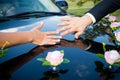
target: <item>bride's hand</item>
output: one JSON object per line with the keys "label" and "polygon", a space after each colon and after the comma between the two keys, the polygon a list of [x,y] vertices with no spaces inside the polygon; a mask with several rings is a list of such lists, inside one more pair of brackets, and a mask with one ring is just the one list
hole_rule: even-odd
{"label": "bride's hand", "polygon": [[57,36],[55,35],[59,33],[56,31],[42,32],[40,30],[43,26],[43,22],[41,22],[38,26],[31,30],[32,40],[30,41],[34,44],[41,45],[51,44],[50,45],[56,44],[56,43],[61,41],[59,40],[63,37],[60,36]]}

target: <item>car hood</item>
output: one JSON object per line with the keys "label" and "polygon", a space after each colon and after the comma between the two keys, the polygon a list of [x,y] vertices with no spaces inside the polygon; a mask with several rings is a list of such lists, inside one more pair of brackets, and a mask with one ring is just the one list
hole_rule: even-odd
{"label": "car hood", "polygon": [[[51,16],[49,17],[35,18],[23,19],[19,20],[21,19],[17,20],[11,20],[3,22],[0,22],[0,27],[1,25],[0,30],[0,32],[11,32],[26,31],[31,30],[33,28],[39,25],[41,23],[39,22],[44,22],[44,25],[41,30],[41,31],[45,32],[43,31],[53,31],[57,30],[57,29],[62,27],[63,26],[59,27],[61,26],[57,26],[57,24],[63,22],[59,19],[64,16]],[[74,40],[74,35],[73,34],[70,34],[63,36],[63,40],[64,39],[72,41]]]}
{"label": "car hood", "polygon": [[[0,32],[13,32],[22,31],[26,31],[30,30],[35,27],[39,25],[42,20],[44,23],[44,25],[41,30],[42,31],[54,31],[59,28],[61,27],[57,26],[57,24],[63,22],[59,19],[63,16],[48,16],[50,17],[35,18],[24,19],[18,20],[12,20],[1,22],[0,23]],[[7,54],[4,54],[7,56],[4,56],[4,60],[7,60],[14,57],[25,53],[29,51],[35,47],[37,46],[37,45],[30,43],[26,43],[28,44],[24,44],[15,46],[9,48]],[[73,34],[69,34],[62,37],[64,38],[62,39],[71,40],[69,41],[74,40],[74,36]],[[10,54],[12,55],[9,55],[9,57],[6,55]]]}

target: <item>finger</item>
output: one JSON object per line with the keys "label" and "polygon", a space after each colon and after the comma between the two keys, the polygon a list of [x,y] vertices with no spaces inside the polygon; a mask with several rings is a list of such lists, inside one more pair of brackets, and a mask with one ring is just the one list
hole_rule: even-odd
{"label": "finger", "polygon": [[52,39],[51,42],[56,42],[54,43],[59,42],[60,42],[60,39]]}
{"label": "finger", "polygon": [[57,32],[60,32],[71,28],[71,26],[65,26],[57,30]]}
{"label": "finger", "polygon": [[61,39],[63,37],[61,36],[49,36],[46,38],[51,39]]}
{"label": "finger", "polygon": [[69,25],[69,22],[65,22],[57,24],[59,26],[65,26]]}
{"label": "finger", "polygon": [[38,30],[42,28],[43,26],[43,22],[39,22],[41,23],[34,29],[38,29]]}
{"label": "finger", "polygon": [[50,45],[55,45],[57,43],[53,42],[50,42],[46,44]]}
{"label": "finger", "polygon": [[78,32],[75,34],[75,38],[78,39],[78,38],[82,33],[81,32]]}
{"label": "finger", "polygon": [[69,34],[73,32],[73,30],[69,29],[65,31],[60,34],[62,36]]}
{"label": "finger", "polygon": [[49,44],[55,44],[60,42],[60,40],[56,40],[49,42]]}
{"label": "finger", "polygon": [[49,45],[47,44],[51,45],[52,43],[52,45],[57,43],[55,41],[53,42],[52,40],[48,39],[46,40],[45,40],[42,42],[37,42],[34,44],[41,45]]}
{"label": "finger", "polygon": [[60,39],[52,40],[54,39],[50,39],[48,40],[43,44],[57,44],[55,43],[60,42]]}
{"label": "finger", "polygon": [[49,32],[44,32],[48,35],[58,34],[60,32],[56,31],[51,31]]}
{"label": "finger", "polygon": [[62,17],[61,20],[64,21],[68,21],[72,19],[69,17]]}

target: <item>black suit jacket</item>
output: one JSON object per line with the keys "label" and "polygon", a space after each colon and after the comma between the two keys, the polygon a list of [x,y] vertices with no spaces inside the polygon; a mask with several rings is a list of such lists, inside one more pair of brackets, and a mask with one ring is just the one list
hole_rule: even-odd
{"label": "black suit jacket", "polygon": [[102,19],[102,18],[108,14],[113,12],[120,8],[120,0],[104,0],[98,4],[89,11],[88,12],[90,13],[95,17],[96,21],[97,22]]}

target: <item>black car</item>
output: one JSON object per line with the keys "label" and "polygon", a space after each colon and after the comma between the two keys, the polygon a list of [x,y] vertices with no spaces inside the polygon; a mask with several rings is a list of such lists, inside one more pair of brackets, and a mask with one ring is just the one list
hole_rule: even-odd
{"label": "black car", "polygon": [[[41,30],[42,31],[53,31],[59,28],[61,28],[56,25],[61,22],[60,18],[64,16],[71,16],[68,13],[63,10],[62,10],[57,6],[50,0],[0,0],[0,32],[12,32],[27,31],[33,29],[31,28],[38,26],[41,21],[44,22],[44,26],[43,27]],[[15,46],[8,49],[13,52],[9,52],[8,51],[8,55],[10,53],[12,56],[14,52],[18,51],[18,54],[14,54],[14,56],[16,56],[20,54],[21,53],[23,53],[30,50],[31,49],[36,46],[36,45],[29,43],[27,44],[22,44],[24,45]],[[65,39],[70,40],[74,40],[73,35],[74,34],[69,34],[65,36],[62,37]],[[6,58],[3,60],[7,59],[9,59],[12,57],[10,56]],[[2,62],[0,59],[0,63]]]}

